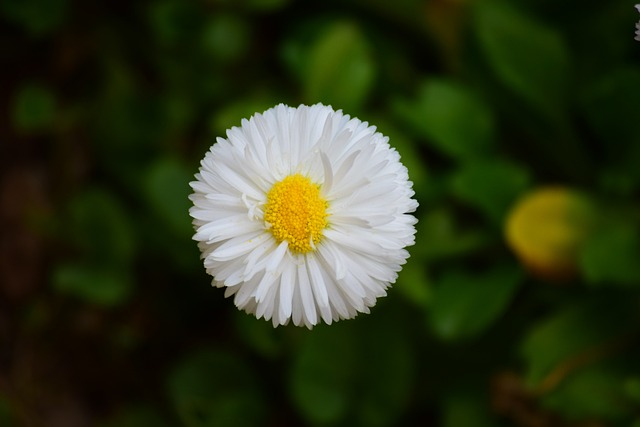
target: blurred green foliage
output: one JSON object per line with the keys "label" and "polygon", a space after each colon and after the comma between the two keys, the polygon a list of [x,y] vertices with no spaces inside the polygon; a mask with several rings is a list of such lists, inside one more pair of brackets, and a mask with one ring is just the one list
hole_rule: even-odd
{"label": "blurred green foliage", "polygon": [[[0,0],[5,110],[0,147],[0,217],[8,223],[0,279],[0,426],[380,426],[412,425],[473,426],[640,426],[640,132],[640,45],[633,40],[637,11],[626,1],[593,2],[537,0],[358,0],[315,2],[287,0],[168,0],[75,2],[67,0]],[[281,102],[293,105],[322,102],[376,125],[403,157],[420,203],[417,242],[396,284],[368,315],[311,330],[272,326],[237,311],[203,271],[188,215],[189,182],[208,146],[241,120]],[[566,189],[552,218],[537,210],[522,227],[549,238],[541,257],[530,256],[505,239],[505,227],[518,202],[548,185]],[[597,219],[572,216],[571,198],[582,193],[595,205]],[[565,248],[561,274],[547,262]],[[562,225],[577,224],[580,239]]]}
{"label": "blurred green foliage", "polygon": [[48,89],[34,84],[27,84],[21,88],[14,101],[13,116],[13,122],[17,129],[24,131],[36,131],[51,126],[54,120],[55,110],[55,99]]}

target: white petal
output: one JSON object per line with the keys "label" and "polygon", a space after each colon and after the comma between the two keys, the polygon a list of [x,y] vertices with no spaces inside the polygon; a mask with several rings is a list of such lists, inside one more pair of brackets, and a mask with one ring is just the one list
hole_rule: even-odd
{"label": "white petal", "polygon": [[370,241],[366,241],[362,239],[357,239],[344,233],[337,228],[333,228],[325,230],[325,237],[346,248],[357,252],[366,253],[370,253],[379,251],[382,249],[377,243]]}
{"label": "white petal", "polygon": [[297,264],[298,280],[298,288],[300,292],[300,297],[302,301],[303,313],[307,325],[313,325],[317,324],[316,306],[313,297],[309,275],[306,264],[305,262]]}
{"label": "white petal", "polygon": [[241,214],[235,214],[237,215],[229,216],[224,218],[209,222],[199,228],[193,238],[194,240],[205,241],[212,241],[218,237],[221,233],[242,234],[253,230],[251,230],[255,225],[248,221],[245,215]]}
{"label": "white petal", "polygon": [[321,270],[314,256],[306,256],[306,262],[313,291],[317,303],[320,308],[329,308],[329,301],[327,289],[322,276]]}
{"label": "white petal", "polygon": [[322,190],[326,194],[330,194],[333,183],[333,173],[332,169],[331,164],[325,152],[320,153],[324,174],[323,173],[324,180]]}
{"label": "white petal", "polygon": [[292,298],[293,298],[292,305],[292,311],[291,318],[294,325],[299,326],[304,325],[303,307],[300,294],[300,290],[298,286],[296,286],[293,293]]}
{"label": "white petal", "polygon": [[[258,304],[256,310],[256,316],[259,318],[263,317],[267,320],[271,319],[274,315],[276,302],[276,296],[278,292],[279,288],[275,283],[275,280],[267,279],[271,284],[265,288],[266,292],[262,299],[255,298]],[[265,272],[265,276],[269,275],[269,273]],[[257,286],[260,287],[261,283]]]}
{"label": "white petal", "polygon": [[274,272],[270,272],[265,270],[263,273],[254,293],[253,296],[259,304],[263,303],[269,292],[273,291],[273,289],[278,287],[280,275]]}
{"label": "white petal", "polygon": [[241,286],[237,287],[238,291],[235,295],[234,302],[238,308],[244,308],[247,304],[251,302],[255,302],[255,298],[253,298],[254,291],[257,286],[259,282],[258,277],[250,280],[245,281]]}
{"label": "white petal", "polygon": [[249,279],[264,270],[266,264],[270,258],[270,255],[277,247],[274,239],[270,237],[263,243],[257,246],[253,251],[248,254],[244,260],[245,266],[244,275]]}
{"label": "white petal", "polygon": [[266,271],[270,271],[273,272],[277,270],[282,260],[287,252],[288,246],[288,242],[283,240],[278,246],[276,250],[271,257],[268,262],[266,266]]}
{"label": "white petal", "polygon": [[335,250],[334,246],[331,242],[327,242],[318,247],[318,253],[332,268],[335,273],[336,280],[343,280],[347,273],[347,267],[344,258],[341,258]]}
{"label": "white petal", "polygon": [[217,261],[229,261],[247,253],[255,249],[259,245],[260,245],[270,238],[268,234],[262,231],[245,234],[228,240],[213,251],[210,256]]}
{"label": "white petal", "polygon": [[282,323],[284,323],[285,319],[290,317],[292,312],[292,305],[295,282],[296,271],[295,270],[295,265],[291,263],[285,263],[280,280],[280,300],[279,315]]}

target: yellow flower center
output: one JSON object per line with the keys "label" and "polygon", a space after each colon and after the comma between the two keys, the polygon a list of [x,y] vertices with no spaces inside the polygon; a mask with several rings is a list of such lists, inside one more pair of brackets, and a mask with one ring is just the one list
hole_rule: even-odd
{"label": "yellow flower center", "polygon": [[328,204],[320,195],[319,186],[313,183],[306,177],[299,174],[293,174],[274,184],[267,195],[264,218],[265,222],[270,225],[270,230],[277,242],[288,241],[290,250],[297,253],[306,253],[312,250],[322,237],[322,231],[327,225],[327,215],[326,211]]}

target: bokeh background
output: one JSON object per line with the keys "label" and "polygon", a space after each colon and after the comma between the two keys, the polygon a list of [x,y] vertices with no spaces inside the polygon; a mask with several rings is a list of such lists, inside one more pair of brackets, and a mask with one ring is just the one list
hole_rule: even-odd
{"label": "bokeh background", "polygon": [[[0,5],[0,367],[0,426],[98,427],[325,426],[640,426],[640,43],[633,40],[638,15],[630,1],[526,0],[355,0],[314,2],[287,0],[170,0],[148,1],[1,0]],[[189,183],[208,147],[240,120],[282,102],[294,106],[322,101],[370,123],[389,136],[409,169],[420,205],[417,244],[397,283],[368,315],[311,330],[290,326],[277,328],[236,310],[204,273],[188,216]]]}

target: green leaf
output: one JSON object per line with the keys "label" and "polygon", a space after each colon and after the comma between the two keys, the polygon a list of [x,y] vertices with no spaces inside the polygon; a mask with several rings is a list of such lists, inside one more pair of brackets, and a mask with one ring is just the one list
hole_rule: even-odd
{"label": "green leaf", "polygon": [[508,161],[495,159],[479,159],[463,164],[452,179],[451,186],[453,194],[460,199],[477,208],[496,224],[501,224],[506,216],[508,210],[513,203],[526,189],[530,184],[531,180],[527,171]]}
{"label": "green leaf", "polygon": [[110,193],[105,190],[94,188],[78,195],[70,204],[69,226],[65,230],[68,234],[67,238],[79,253],[75,260],[64,262],[56,267],[53,274],[53,285],[58,291],[70,294],[100,305],[110,306],[122,304],[130,295],[134,284],[130,269],[135,251],[136,243],[133,230],[127,214],[117,199]]}
{"label": "green leaf", "polygon": [[353,399],[356,370],[359,362],[358,341],[351,324],[344,324],[340,323],[332,326],[321,326],[314,328],[313,332],[308,336],[300,349],[294,356],[293,366],[291,376],[290,390],[293,401],[306,420],[312,423],[333,423],[344,419],[348,412]]}
{"label": "green leaf", "polygon": [[110,269],[106,267],[76,263],[66,263],[56,267],[53,273],[53,284],[56,290],[63,293],[73,295],[89,302],[105,306],[113,306],[123,304],[130,295],[133,287],[133,281],[128,271],[116,268]]}
{"label": "green leaf", "polygon": [[474,16],[476,33],[481,47],[491,67],[503,84],[522,97],[545,115],[557,116],[567,104],[567,89],[569,81],[569,61],[568,50],[562,37],[554,30],[528,17],[502,2],[494,1],[477,3]]}
{"label": "green leaf", "polygon": [[491,427],[496,426],[496,420],[492,418],[489,412],[489,403],[483,399],[483,393],[478,392],[474,393],[469,393],[459,392],[447,397],[443,406],[443,416],[442,427]]}
{"label": "green leaf", "polygon": [[367,40],[356,25],[350,22],[335,22],[325,27],[310,48],[303,78],[305,97],[309,103],[321,102],[325,104],[332,105],[337,109],[342,109],[348,114],[359,110],[368,97],[373,86],[376,69]]}
{"label": "green leaf", "polygon": [[440,79],[434,79],[426,82],[419,88],[417,100],[410,102],[398,101],[394,107],[397,115],[427,139],[429,143],[442,152],[452,157],[463,159],[489,153],[495,138],[495,127],[493,115],[490,109],[467,88],[453,81]]}
{"label": "green leaf", "polygon": [[[432,301],[432,288],[431,281],[428,275],[426,266],[423,260],[412,255],[404,266],[400,273],[396,284],[394,284],[394,288],[409,300],[418,306],[425,307]],[[422,238],[418,234],[418,239]]]}
{"label": "green leaf", "polygon": [[636,376],[627,379],[624,384],[624,388],[626,396],[627,396],[636,403],[640,403],[640,377]]}
{"label": "green leaf", "polygon": [[262,395],[255,380],[257,376],[252,372],[251,366],[235,355],[221,350],[202,350],[185,358],[173,369],[168,378],[167,387],[170,398],[182,422],[188,427],[217,427],[234,426],[243,427],[263,425],[266,410]]}
{"label": "green leaf", "polygon": [[581,419],[594,418],[612,421],[621,421],[628,414],[632,407],[624,392],[624,381],[620,373],[610,367],[599,364],[575,372],[562,381],[558,387],[542,398],[541,402],[544,407],[562,414],[571,419]]}
{"label": "green leaf", "polygon": [[600,146],[603,151],[601,162],[607,165],[606,169],[602,171],[600,180],[605,190],[628,196],[634,193],[634,190],[640,187],[640,170],[637,166],[640,162],[640,134],[637,130],[637,111],[640,111],[640,67],[626,67],[612,70],[587,88],[584,96],[583,107],[587,120],[586,124],[598,135],[600,142]]}
{"label": "green leaf", "polygon": [[3,15],[10,20],[20,25],[32,36],[39,37],[50,33],[61,27],[66,19],[69,7],[68,0],[22,0],[18,1],[7,0],[5,1],[0,1],[0,9]]}
{"label": "green leaf", "polygon": [[583,245],[579,255],[580,268],[585,278],[590,284],[599,285],[609,284],[640,287],[640,247],[640,231],[635,224],[617,222],[596,229]]}
{"label": "green leaf", "polygon": [[421,216],[417,225],[416,239],[426,243],[417,245],[412,248],[412,252],[421,259],[425,259],[432,261],[465,255],[477,250],[486,245],[489,238],[487,234],[479,231],[463,231],[457,223],[452,210],[445,208],[431,207],[431,210],[426,214]]}
{"label": "green leaf", "polygon": [[152,211],[175,233],[186,237],[192,233],[191,221],[188,212],[191,205],[188,199],[191,190],[188,183],[194,178],[187,171],[186,167],[175,158],[166,158],[155,161],[146,172],[144,184],[144,189]]}
{"label": "green leaf", "polygon": [[624,298],[603,295],[592,299],[576,301],[572,304],[561,307],[557,312],[535,323],[531,329],[526,335],[520,347],[520,353],[526,364],[526,379],[532,385],[536,385],[541,381],[555,368],[560,364],[573,360],[582,360],[597,356],[604,346],[610,345],[616,338],[625,335],[634,324],[633,319],[636,311],[634,302]]}
{"label": "green leaf", "polygon": [[281,350],[280,337],[279,333],[282,329],[274,329],[270,322],[256,321],[254,316],[247,315],[245,312],[235,311],[234,318],[234,324],[239,338],[250,348],[256,353],[268,359],[274,359],[280,355]]}
{"label": "green leaf", "polygon": [[145,92],[136,80],[135,71],[131,69],[131,65],[108,55],[105,60],[104,72],[106,80],[102,87],[101,98],[97,101],[95,110],[90,116],[92,136],[95,149],[95,161],[109,173],[111,179],[125,186],[131,186],[132,182],[139,183],[145,168],[154,157],[166,147],[167,142],[177,140],[174,131],[176,123],[166,100],[155,91]]}
{"label": "green leaf", "polygon": [[13,412],[9,400],[2,395],[0,395],[0,425],[10,427],[17,425],[14,422]]}
{"label": "green leaf", "polygon": [[159,42],[168,46],[176,46],[182,43],[192,43],[192,40],[201,29],[204,21],[204,16],[198,8],[196,3],[192,2],[185,2],[173,0],[163,0],[151,3],[148,15],[154,35]]}
{"label": "green leaf", "polygon": [[249,46],[251,38],[250,29],[247,23],[236,15],[224,14],[215,14],[210,21],[206,23],[203,30],[202,39],[203,47],[207,53],[217,60],[224,63],[231,62],[238,59],[245,54]]}
{"label": "green leaf", "polygon": [[637,131],[637,111],[640,111],[640,67],[627,67],[613,69],[595,82],[589,85],[584,96],[583,107],[588,119],[588,125],[593,128],[601,139],[605,142],[602,146],[617,158],[622,158],[635,145],[640,142],[640,136]]}
{"label": "green leaf", "polygon": [[507,308],[522,281],[523,276],[521,270],[508,266],[500,266],[483,274],[471,274],[455,271],[449,272],[439,280],[433,291],[433,299],[430,314],[430,322],[435,333],[445,340],[457,340],[474,337],[480,334],[490,327],[503,313]]}
{"label": "green leaf", "polygon": [[51,127],[54,121],[55,117],[56,104],[54,95],[49,89],[41,85],[35,84],[27,84],[20,89],[14,102],[13,109],[13,122],[17,129],[24,131],[35,131],[45,129]]}
{"label": "green leaf", "polygon": [[136,245],[134,233],[127,213],[119,201],[110,193],[103,189],[93,188],[78,195],[71,203],[71,238],[82,250],[83,258],[101,266],[121,266],[129,264],[134,254]]}
{"label": "green leaf", "polygon": [[398,425],[398,419],[403,413],[410,401],[416,367],[416,362],[407,332],[398,329],[398,325],[404,321],[409,322],[402,315],[393,317],[384,315],[379,312],[377,317],[359,325],[364,327],[359,332],[363,342],[363,354],[376,356],[363,358],[360,362],[358,383],[360,391],[357,395],[357,414],[359,421],[358,425],[374,427],[391,426]]}

